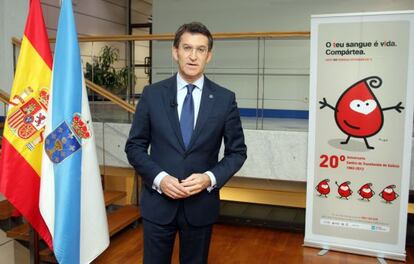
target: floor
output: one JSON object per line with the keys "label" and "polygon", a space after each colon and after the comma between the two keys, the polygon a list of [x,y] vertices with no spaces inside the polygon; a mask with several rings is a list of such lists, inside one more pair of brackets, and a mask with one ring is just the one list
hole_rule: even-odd
{"label": "floor", "polygon": [[[213,233],[209,257],[209,264],[229,264],[258,263],[262,264],[273,263],[287,264],[298,263],[310,263],[315,264],[321,263],[337,264],[378,263],[377,258],[330,251],[325,256],[318,256],[319,249],[305,247],[302,245],[304,236],[302,232],[283,231],[261,227],[251,227],[224,223],[215,225]],[[138,227],[129,229],[117,235],[112,241],[112,246],[93,262],[94,264],[103,263],[142,263],[142,225],[138,225]],[[406,263],[414,263],[414,247],[410,245],[407,249],[407,259]],[[178,249],[177,246],[174,250],[172,263],[178,263]],[[388,264],[399,263],[403,262],[387,260]]]}

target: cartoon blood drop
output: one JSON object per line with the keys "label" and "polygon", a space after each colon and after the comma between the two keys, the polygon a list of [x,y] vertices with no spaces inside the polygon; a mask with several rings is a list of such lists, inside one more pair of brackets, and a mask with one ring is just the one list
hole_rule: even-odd
{"label": "cartoon blood drop", "polygon": [[370,201],[369,199],[372,198],[375,193],[372,189],[372,187],[371,189],[372,183],[367,183],[360,187],[359,191],[358,189],[358,194],[361,196],[361,200],[367,199],[365,200]]}
{"label": "cartoon blood drop", "polygon": [[392,201],[393,201],[399,197],[399,196],[395,191],[396,186],[394,185],[390,185],[386,187],[379,193],[379,195],[382,199],[383,198],[386,203],[390,203],[391,205]]}
{"label": "cartoon blood drop", "polygon": [[342,93],[334,107],[327,102],[325,97],[319,103],[321,104],[320,109],[328,107],[335,111],[335,121],[340,130],[348,136],[348,138],[340,144],[347,144],[351,137],[359,138],[363,138],[367,148],[370,149],[375,149],[368,144],[367,138],[377,134],[382,128],[384,121],[383,111],[394,109],[400,113],[403,108],[405,107],[401,106],[402,102],[400,102],[396,105],[391,107],[382,108],[379,102],[372,91],[372,88],[379,88],[382,84],[382,79],[376,76],[372,76],[361,80],[352,85]]}
{"label": "cartoon blood drop", "polygon": [[327,197],[327,193],[328,195],[330,192],[330,188],[329,184],[328,184],[330,180],[329,179],[325,179],[318,183],[319,184],[315,187],[316,191],[320,194],[318,195],[321,196]]}
{"label": "cartoon blood drop", "polygon": [[339,186],[337,182],[334,183],[338,186],[338,191],[339,197],[340,199],[344,198],[348,200],[348,197],[352,195],[353,191],[349,188],[350,182],[348,181],[341,183]]}
{"label": "cartoon blood drop", "polygon": [[[346,90],[340,97],[336,105],[335,119],[338,126],[344,133],[354,137],[369,137],[376,134],[381,128],[383,124],[383,114],[380,105],[365,79],[355,84]],[[381,80],[379,78],[379,84],[381,84]]]}

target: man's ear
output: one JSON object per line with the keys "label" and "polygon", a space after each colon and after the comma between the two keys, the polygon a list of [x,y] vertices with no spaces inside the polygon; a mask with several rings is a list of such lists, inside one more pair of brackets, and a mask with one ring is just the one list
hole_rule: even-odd
{"label": "man's ear", "polygon": [[172,46],[172,56],[175,61],[178,61],[178,49],[176,47]]}
{"label": "man's ear", "polygon": [[209,51],[207,55],[207,57],[206,62],[209,63],[212,58],[212,56],[213,56],[211,51]]}

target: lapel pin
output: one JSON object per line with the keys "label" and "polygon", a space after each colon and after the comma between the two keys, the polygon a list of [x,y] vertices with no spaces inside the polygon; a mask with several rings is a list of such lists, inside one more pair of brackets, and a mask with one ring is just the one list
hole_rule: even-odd
{"label": "lapel pin", "polygon": [[211,93],[209,96],[210,99],[213,99],[214,97]]}

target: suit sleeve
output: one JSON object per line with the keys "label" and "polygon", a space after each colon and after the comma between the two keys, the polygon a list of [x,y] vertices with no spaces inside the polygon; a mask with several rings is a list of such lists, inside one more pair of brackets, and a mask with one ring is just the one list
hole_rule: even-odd
{"label": "suit sleeve", "polygon": [[126,143],[125,150],[129,162],[141,176],[145,184],[151,188],[152,185],[155,178],[162,170],[151,158],[148,154],[148,148],[151,142],[151,126],[149,98],[149,94],[148,92],[150,88],[146,87],[143,92],[139,102],[137,106],[128,139]]}
{"label": "suit sleeve", "polygon": [[247,157],[247,148],[245,144],[243,131],[240,118],[239,112],[235,98],[234,93],[231,93],[231,97],[227,112],[227,116],[225,121],[223,139],[224,137],[224,156],[215,167],[210,170],[215,176],[217,181],[217,187],[220,188],[224,186],[224,185],[242,166]]}

